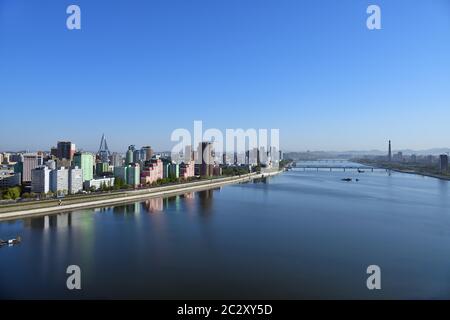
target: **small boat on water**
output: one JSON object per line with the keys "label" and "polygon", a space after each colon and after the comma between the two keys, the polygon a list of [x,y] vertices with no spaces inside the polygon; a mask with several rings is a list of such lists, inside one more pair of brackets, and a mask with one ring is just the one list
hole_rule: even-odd
{"label": "small boat on water", "polygon": [[0,246],[7,245],[15,245],[21,243],[21,237],[19,236],[16,238],[11,239],[7,240],[4,240],[0,239]]}
{"label": "small boat on water", "polygon": [[352,181],[352,178],[344,178],[340,180],[345,181],[349,182]]}

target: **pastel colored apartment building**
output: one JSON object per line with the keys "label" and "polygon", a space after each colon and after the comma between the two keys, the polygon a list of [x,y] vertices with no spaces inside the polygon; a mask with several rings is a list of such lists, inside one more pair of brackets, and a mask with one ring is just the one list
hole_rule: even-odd
{"label": "pastel colored apartment building", "polygon": [[183,179],[186,179],[190,177],[194,177],[195,175],[195,162],[196,161],[192,160],[188,162],[182,162],[179,166],[179,177]]}
{"label": "pastel colored apartment building", "polygon": [[151,159],[150,161],[146,161],[145,164],[144,168],[141,173],[141,184],[150,184],[157,181],[159,179],[163,179],[163,162],[159,159]]}

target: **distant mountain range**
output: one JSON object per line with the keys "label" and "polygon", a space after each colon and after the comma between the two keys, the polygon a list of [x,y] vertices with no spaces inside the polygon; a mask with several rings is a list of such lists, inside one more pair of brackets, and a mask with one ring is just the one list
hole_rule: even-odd
{"label": "distant mountain range", "polygon": [[[363,156],[367,155],[374,156],[378,156],[387,155],[387,151],[375,150],[360,150],[338,151],[309,151],[287,152],[283,153],[285,158],[298,159],[309,159],[332,158],[347,158]],[[392,150],[392,153],[402,152],[405,155],[409,155],[413,154],[421,156],[430,155],[450,154],[450,148],[430,148],[432,149],[420,150],[404,149],[396,150]]]}

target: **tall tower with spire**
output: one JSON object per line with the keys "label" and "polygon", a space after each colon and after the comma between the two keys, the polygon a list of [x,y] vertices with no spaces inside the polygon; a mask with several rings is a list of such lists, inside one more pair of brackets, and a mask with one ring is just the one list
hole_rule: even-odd
{"label": "tall tower with spire", "polygon": [[388,161],[391,162],[392,158],[391,144],[391,140],[389,140],[388,155]]}
{"label": "tall tower with spire", "polygon": [[111,154],[108,148],[106,139],[104,134],[103,133],[101,140],[99,149],[98,153],[97,153],[102,163],[109,163],[109,158]]}

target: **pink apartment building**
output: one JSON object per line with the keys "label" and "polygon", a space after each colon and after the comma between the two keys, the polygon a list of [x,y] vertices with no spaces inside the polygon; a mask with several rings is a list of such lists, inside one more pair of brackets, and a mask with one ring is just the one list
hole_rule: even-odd
{"label": "pink apartment building", "polygon": [[163,164],[161,160],[159,159],[152,159],[150,163],[146,164],[145,166],[141,172],[141,184],[150,184],[157,181],[158,179],[162,179],[163,177]]}
{"label": "pink apartment building", "polygon": [[192,160],[188,162],[182,162],[180,165],[180,169],[179,174],[180,178],[186,179],[195,175],[195,162],[196,161]]}

